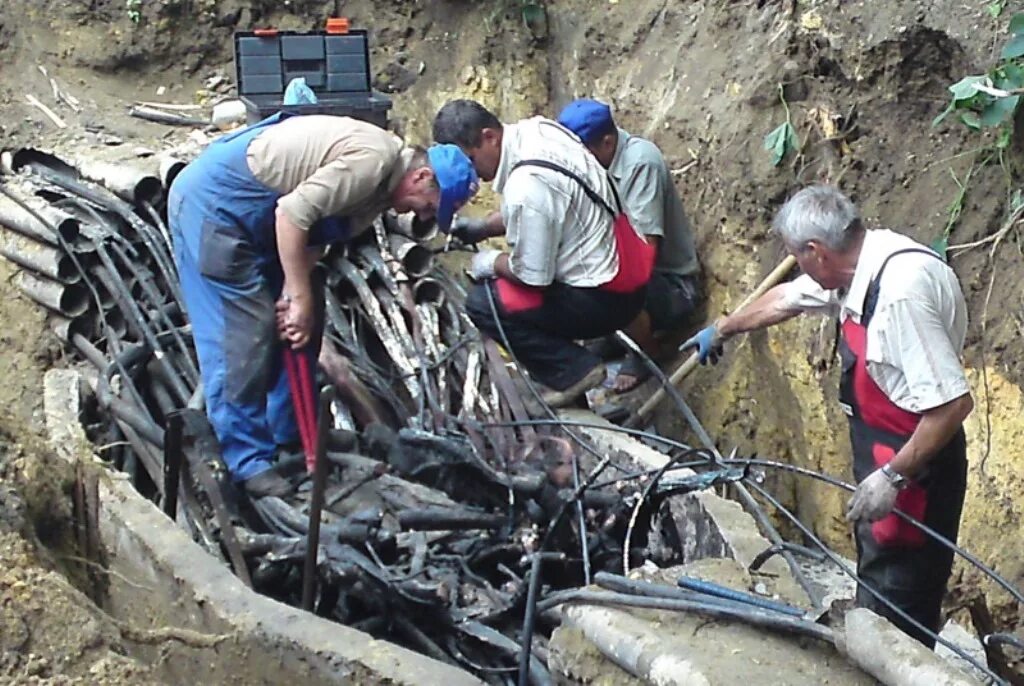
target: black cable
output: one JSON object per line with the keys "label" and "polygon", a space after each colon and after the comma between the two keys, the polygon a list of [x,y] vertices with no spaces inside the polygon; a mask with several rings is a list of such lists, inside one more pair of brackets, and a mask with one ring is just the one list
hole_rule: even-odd
{"label": "black cable", "polygon": [[[619,340],[641,358],[644,363],[659,379],[664,389],[699,439],[712,454],[715,460],[722,461],[722,456],[701,423],[673,383],[643,349],[622,331],[617,331],[616,335]],[[773,545],[781,545],[784,541],[766,514],[742,483],[733,483],[734,489],[740,502],[751,515]],[[790,552],[783,548],[780,553],[787,564],[794,578],[805,592],[815,607],[820,607],[823,599],[815,587],[806,576]]]}
{"label": "black cable", "polygon": [[623,574],[628,574],[630,568],[629,563],[630,545],[632,534],[642,506],[663,475],[668,471],[680,460],[690,455],[701,453],[703,449],[694,449],[686,453],[669,459],[654,475],[644,488],[633,509],[629,520],[623,543]]}
{"label": "black cable", "polygon": [[[580,529],[579,533],[585,581],[588,586],[591,582],[591,564],[587,539],[586,522],[582,504],[579,497],[585,489],[581,488],[578,459],[573,451],[572,458],[572,466],[574,486],[577,492],[574,500]],[[490,283],[483,283],[481,287],[485,290],[493,318],[503,345],[517,368],[523,370],[508,339],[500,319]],[[597,450],[586,444],[573,432],[566,431],[579,445],[600,460],[587,480],[591,482],[604,470],[611,461],[610,455],[602,456]],[[523,373],[522,377],[531,393],[539,404],[552,419],[557,419],[557,415],[544,398],[528,375]],[[566,504],[562,504],[552,521],[541,544],[540,551],[544,551],[548,542],[566,510]]]}
{"label": "black cable", "polygon": [[[1024,605],[1024,595],[1001,576],[970,553],[949,540],[934,530],[898,509],[892,512],[905,521],[913,525],[970,563],[993,580],[1017,600]],[[691,448],[678,441],[650,432],[613,425],[604,425],[588,422],[569,420],[560,420],[556,421],[537,419],[533,420],[502,422],[480,423],[480,426],[485,428],[489,426],[502,427],[530,425],[550,425],[555,423],[606,430],[644,438],[681,450],[687,450]],[[851,492],[855,490],[855,486],[836,478],[813,470],[784,463],[758,459],[734,459],[724,458],[723,464],[759,466],[782,469],[800,475],[811,477]],[[688,466],[700,466],[699,463]]]}

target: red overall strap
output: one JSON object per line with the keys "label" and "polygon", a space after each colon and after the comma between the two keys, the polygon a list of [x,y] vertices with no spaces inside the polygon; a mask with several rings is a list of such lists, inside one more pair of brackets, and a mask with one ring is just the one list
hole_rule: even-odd
{"label": "red overall strap", "polygon": [[638,233],[623,210],[621,202],[613,181],[607,178],[614,197],[617,211],[612,209],[604,199],[586,183],[584,179],[573,171],[547,160],[535,159],[527,159],[519,162],[513,167],[513,171],[523,166],[536,166],[560,173],[574,180],[583,190],[590,200],[604,209],[612,217],[615,249],[619,265],[615,276],[608,282],[598,287],[602,290],[615,293],[633,293],[646,285],[652,275],[656,256],[655,248]]}
{"label": "red overall strap", "polygon": [[[870,464],[877,468],[889,463],[895,456],[898,450],[909,438],[920,422],[921,415],[899,407],[884,393],[868,372],[866,359],[867,331],[878,301],[881,278],[890,258],[908,252],[919,252],[938,257],[935,253],[922,249],[905,249],[896,251],[887,256],[867,288],[860,323],[848,318],[841,324],[843,340],[854,358],[853,369],[845,371],[851,385],[851,397],[845,398],[852,406],[853,414],[850,419],[853,426],[855,460]],[[891,513],[871,525],[872,535],[879,545],[918,547],[926,542],[925,533]],[[908,487],[897,494],[895,507],[919,521],[923,521],[927,510],[927,490],[913,481]]]}
{"label": "red overall strap", "polygon": [[856,357],[856,363],[852,373],[854,399],[856,406],[856,414],[870,427],[901,436],[910,437],[920,420],[920,415],[903,409],[894,404],[871,377],[867,370],[866,359],[866,345],[867,327],[848,318],[842,325],[842,333],[847,345]]}

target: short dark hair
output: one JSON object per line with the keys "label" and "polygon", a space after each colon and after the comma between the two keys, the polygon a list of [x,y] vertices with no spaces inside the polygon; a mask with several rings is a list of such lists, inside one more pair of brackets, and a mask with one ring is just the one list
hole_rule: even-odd
{"label": "short dark hair", "polygon": [[481,133],[484,128],[501,129],[502,125],[495,115],[476,101],[466,99],[450,100],[438,111],[433,123],[433,135],[435,142],[442,144],[455,144],[462,148],[477,148],[481,142]]}

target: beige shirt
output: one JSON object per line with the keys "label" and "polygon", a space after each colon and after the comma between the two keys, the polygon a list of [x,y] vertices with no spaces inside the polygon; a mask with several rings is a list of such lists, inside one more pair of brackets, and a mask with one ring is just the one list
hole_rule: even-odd
{"label": "beige shirt", "polygon": [[300,228],[308,230],[322,217],[348,217],[353,235],[366,229],[379,214],[392,205],[391,195],[410,165],[413,153],[398,137],[374,125],[351,118],[326,115],[308,115],[288,118],[258,134],[248,145],[247,160],[250,171],[262,182],[283,194],[277,207]]}
{"label": "beige shirt", "polygon": [[[866,367],[869,375],[892,402],[906,411],[921,413],[967,394],[970,389],[960,360],[967,329],[967,308],[957,277],[950,267],[935,257],[919,253],[907,253],[892,257],[881,278],[877,305],[868,327],[866,341]],[[806,274],[787,284],[784,303],[788,308],[838,316],[841,323],[850,317],[859,324],[868,287],[887,257],[898,250],[925,247],[906,236],[889,230],[868,230],[850,287],[846,292],[825,290]]]}
{"label": "beige shirt", "polygon": [[616,207],[607,173],[573,133],[551,120],[540,116],[504,126],[501,158],[493,184],[494,190],[502,195],[501,212],[510,249],[510,270],[524,283],[533,286],[546,286],[555,281],[577,287],[596,287],[612,281],[618,270],[612,215],[588,197],[577,182],[561,173],[534,166],[525,166],[513,171],[514,164],[527,159],[541,159],[555,163],[576,173],[612,207]]}

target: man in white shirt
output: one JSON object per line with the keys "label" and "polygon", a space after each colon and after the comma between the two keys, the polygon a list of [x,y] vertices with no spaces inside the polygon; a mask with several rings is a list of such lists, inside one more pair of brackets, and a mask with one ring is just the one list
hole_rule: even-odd
{"label": "man in white shirt", "polygon": [[[952,552],[891,512],[895,507],[955,542],[966,485],[966,449],[962,423],[974,406],[960,359],[967,326],[966,305],[955,273],[933,252],[905,236],[886,230],[865,230],[853,204],[835,188],[817,185],[800,191],[781,208],[773,225],[805,274],[773,289],[747,307],[720,319],[681,346],[696,348],[702,362],[713,355],[722,338],[783,322],[805,311],[837,316],[842,327],[840,405],[849,418],[857,489],[849,504],[847,519],[854,522],[858,555],[858,576],[927,630],[937,633],[941,625],[940,609],[952,563]],[[929,647],[934,647],[934,639],[859,586],[858,604],[871,608]]]}
{"label": "man in white shirt", "polygon": [[458,145],[473,162],[479,176],[502,195],[500,210],[491,214],[473,236],[460,235],[467,243],[505,234],[510,251],[482,250],[472,259],[471,276],[480,283],[468,294],[466,312],[481,331],[507,345],[535,379],[554,391],[544,397],[552,405],[566,404],[605,378],[601,359],[573,341],[604,336],[628,325],[641,309],[654,258],[653,250],[626,219],[609,176],[576,135],[555,122],[538,116],[505,126],[478,102],[457,99],[442,106],[432,126],[435,140]]}

